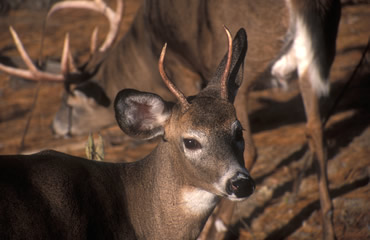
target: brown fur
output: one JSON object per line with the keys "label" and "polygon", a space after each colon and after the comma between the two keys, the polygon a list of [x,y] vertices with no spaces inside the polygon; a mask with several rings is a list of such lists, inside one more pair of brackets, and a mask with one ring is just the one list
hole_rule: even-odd
{"label": "brown fur", "polygon": [[[114,103],[116,120],[121,129],[133,137],[153,138],[162,134],[162,139],[154,151],[143,159],[132,163],[105,163],[79,158],[53,151],[46,151],[31,155],[0,156],[0,239],[52,239],[195,239],[199,234],[208,217],[221,197],[239,200],[245,199],[253,193],[255,187],[254,182],[243,165],[244,142],[241,136],[242,127],[238,124],[233,101],[226,99],[220,99],[220,74],[217,70],[215,77],[210,81],[212,86],[218,85],[218,91],[204,89],[199,95],[188,98],[189,108],[183,112],[182,105],[164,101],[159,95],[130,89],[124,89],[118,93]],[[231,67],[236,73],[241,67],[245,57],[247,46],[245,31],[240,29],[234,41]],[[229,75],[229,93],[235,97],[238,86],[235,87],[235,81],[241,79],[236,75]],[[188,139],[201,142],[196,149],[185,145]],[[188,135],[194,132],[201,133],[204,137],[200,139]],[[224,58],[218,69],[224,69],[226,62]],[[188,202],[187,194],[192,196]]]}

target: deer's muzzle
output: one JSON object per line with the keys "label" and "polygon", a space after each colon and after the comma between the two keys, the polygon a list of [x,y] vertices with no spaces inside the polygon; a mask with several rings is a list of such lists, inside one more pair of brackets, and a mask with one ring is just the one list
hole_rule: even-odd
{"label": "deer's muzzle", "polygon": [[253,179],[249,176],[243,173],[238,173],[232,178],[227,181],[226,192],[230,195],[234,195],[238,198],[244,198],[248,197],[254,192],[255,188],[255,183]]}

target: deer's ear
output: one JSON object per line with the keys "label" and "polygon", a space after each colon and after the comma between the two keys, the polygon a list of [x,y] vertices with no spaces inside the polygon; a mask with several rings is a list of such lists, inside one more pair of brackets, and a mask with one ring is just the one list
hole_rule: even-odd
{"label": "deer's ear", "polygon": [[[243,80],[244,65],[244,61],[248,47],[247,36],[245,31],[242,27],[237,33],[233,41],[232,48],[232,55],[230,73],[229,77],[227,82],[228,96],[230,102],[234,102],[238,89],[241,85]],[[219,95],[220,91],[220,83],[222,76],[224,72],[227,61],[227,52],[216,70],[216,73],[206,87],[202,90],[201,95],[211,95],[215,96]]]}
{"label": "deer's ear", "polygon": [[133,137],[137,137],[146,139],[150,139],[163,134],[164,132],[164,125],[170,116],[171,112],[171,106],[172,104],[165,101],[159,96],[155,94],[143,92],[131,89],[124,89],[117,94],[114,105],[115,116],[119,126],[125,133]]}

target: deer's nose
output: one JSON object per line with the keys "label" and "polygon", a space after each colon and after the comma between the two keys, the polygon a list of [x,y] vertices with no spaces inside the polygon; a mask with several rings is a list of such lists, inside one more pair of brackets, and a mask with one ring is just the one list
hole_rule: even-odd
{"label": "deer's nose", "polygon": [[233,178],[229,179],[227,183],[226,190],[229,195],[233,195],[233,194],[238,198],[244,198],[248,197],[254,192],[255,188],[255,183],[253,179],[250,176],[243,173],[237,173]]}

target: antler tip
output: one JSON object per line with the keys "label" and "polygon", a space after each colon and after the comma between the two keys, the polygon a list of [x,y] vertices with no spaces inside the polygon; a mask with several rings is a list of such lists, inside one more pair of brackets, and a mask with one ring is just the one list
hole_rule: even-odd
{"label": "antler tip", "polygon": [[166,42],[163,47],[161,53],[160,58],[162,62],[164,57],[164,56],[166,52],[167,44],[167,42]]}
{"label": "antler tip", "polygon": [[230,37],[231,39],[231,34],[227,26],[225,25],[223,25],[223,27],[229,39]]}
{"label": "antler tip", "polygon": [[226,99],[228,98],[227,85],[227,83],[230,71],[231,66],[232,50],[232,37],[230,32],[226,26],[224,24],[223,26],[227,36],[228,42],[228,48],[227,59],[223,75],[222,74],[221,85],[221,98]]}
{"label": "antler tip", "polygon": [[162,49],[159,60],[159,68],[162,69],[163,67],[164,58],[166,53],[167,43],[165,43]]}
{"label": "antler tip", "polygon": [[64,42],[63,51],[64,52],[68,53],[69,49],[69,32],[67,32],[65,36]]}
{"label": "antler tip", "polygon": [[10,31],[13,37],[13,38],[17,38],[17,36],[18,36],[16,31],[15,30],[11,24],[9,27],[9,31]]}

